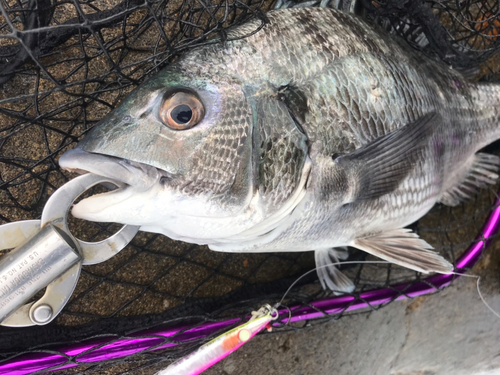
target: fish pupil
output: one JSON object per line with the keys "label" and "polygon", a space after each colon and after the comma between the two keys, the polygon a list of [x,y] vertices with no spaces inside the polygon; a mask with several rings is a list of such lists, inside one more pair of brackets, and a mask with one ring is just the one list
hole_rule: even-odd
{"label": "fish pupil", "polygon": [[173,120],[180,124],[184,124],[188,123],[191,119],[193,114],[191,108],[187,105],[182,104],[184,105],[179,105],[174,108],[171,112],[171,116]]}

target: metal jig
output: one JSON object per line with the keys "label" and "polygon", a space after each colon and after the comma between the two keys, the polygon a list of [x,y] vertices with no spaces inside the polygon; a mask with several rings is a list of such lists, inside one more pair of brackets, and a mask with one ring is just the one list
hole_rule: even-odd
{"label": "metal jig", "polygon": [[279,315],[277,309],[268,305],[264,305],[256,312],[252,312],[252,317],[245,323],[217,337],[211,341],[203,345],[195,351],[187,356],[173,363],[165,369],[155,375],[176,375],[180,374],[187,375],[196,375],[201,373],[233,352],[238,349],[263,329],[268,326],[271,321],[278,319]]}

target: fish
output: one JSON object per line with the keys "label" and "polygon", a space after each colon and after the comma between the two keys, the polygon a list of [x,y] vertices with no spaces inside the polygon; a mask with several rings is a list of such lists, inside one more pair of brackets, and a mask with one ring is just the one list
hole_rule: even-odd
{"label": "fish", "polygon": [[119,189],[84,199],[73,207],[72,214],[81,219],[137,225],[144,231],[164,234],[173,239],[207,246],[216,252],[269,252],[314,251],[318,276],[323,287],[342,293],[353,292],[354,284],[334,265],[349,256],[345,247],[353,247],[395,264],[423,273],[451,273],[453,266],[407,226],[422,217],[437,203],[455,207],[498,179],[500,158],[479,150],[500,137],[499,119],[500,85],[471,82],[459,72],[408,47],[396,37],[354,15],[327,8],[295,8],[267,12],[260,30],[262,20],[253,19],[228,31],[227,37],[190,50],[130,93],[119,106],[102,119],[76,147],[62,155],[58,163],[64,169],[99,175],[119,180]]}

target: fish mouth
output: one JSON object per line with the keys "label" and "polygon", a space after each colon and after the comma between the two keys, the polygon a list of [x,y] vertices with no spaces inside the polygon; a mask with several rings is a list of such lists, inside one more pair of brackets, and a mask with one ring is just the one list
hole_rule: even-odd
{"label": "fish mouth", "polygon": [[68,151],[61,156],[59,160],[60,167],[65,170],[81,174],[90,173],[109,178],[117,183],[118,188],[124,189],[131,186],[136,192],[146,191],[158,183],[164,183],[173,179],[175,176],[165,171],[149,165],[121,158],[95,153],[90,153],[78,148]]}

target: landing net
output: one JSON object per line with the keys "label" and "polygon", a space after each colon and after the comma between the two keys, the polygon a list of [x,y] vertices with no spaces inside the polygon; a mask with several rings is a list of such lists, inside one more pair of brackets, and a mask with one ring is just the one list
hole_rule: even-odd
{"label": "landing net", "polygon": [[[303,6],[293,2],[260,0],[163,0],[146,2],[142,0],[0,0],[0,223],[38,218],[50,194],[74,176],[59,169],[57,161],[61,154],[70,149],[135,87],[184,52],[252,17],[265,21],[264,13],[274,7]],[[151,374],[215,336],[241,322],[264,303],[276,303],[296,278],[314,267],[313,253],[230,254],[213,252],[206,247],[177,242],[160,235],[140,233],[127,248],[105,263],[83,267],[82,275],[71,300],[56,320],[47,326],[21,329],[0,328],[0,374],[23,373],[65,366],[59,373],[120,374],[125,372]],[[500,25],[498,5],[495,1],[333,1],[329,5],[356,13],[400,35],[414,47],[481,80],[494,81],[500,71],[498,58]],[[319,319],[338,319],[344,315],[378,309],[398,299],[438,290],[453,279],[425,279],[421,274],[392,265],[346,265],[341,268],[356,283],[356,292],[339,300],[322,290],[314,272],[305,277],[291,291],[283,304],[301,309],[305,320],[291,319],[302,324]],[[488,232],[481,231],[492,214],[497,215],[496,187],[482,192],[470,202],[454,208],[438,205],[412,228],[454,264],[466,251],[478,247],[467,266],[474,262],[496,231],[492,220]],[[74,220],[71,228],[77,237],[89,241],[104,239],[118,229],[117,225],[97,224]],[[351,249],[350,260],[376,260],[364,253]],[[499,154],[500,148],[494,145],[487,151]],[[312,0],[308,6],[326,5]],[[275,331],[290,329],[283,323]]]}

